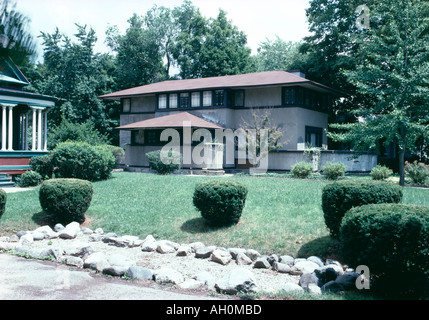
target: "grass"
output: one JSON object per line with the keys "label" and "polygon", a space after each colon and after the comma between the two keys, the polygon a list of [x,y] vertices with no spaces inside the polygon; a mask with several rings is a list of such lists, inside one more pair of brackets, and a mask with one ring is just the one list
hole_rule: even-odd
{"label": "grass", "polygon": [[[256,177],[241,175],[221,178],[226,179],[238,180],[246,185],[249,191],[242,217],[237,225],[217,229],[208,227],[191,202],[196,183],[215,177],[174,175],[166,176],[124,172],[116,172],[111,179],[94,183],[94,194],[91,206],[86,214],[88,226],[94,229],[100,227],[106,232],[114,232],[120,235],[129,234],[143,238],[150,234],[159,239],[167,239],[182,243],[200,241],[207,245],[250,248],[257,250],[262,253],[290,254],[296,257],[314,255],[336,258],[336,243],[330,237],[325,225],[321,208],[321,190],[329,181],[322,179],[293,179],[279,175]],[[23,230],[33,229],[47,223],[38,201],[38,188],[28,191],[8,194],[6,211],[0,219],[0,236]],[[429,189],[404,188],[404,203],[429,205]]]}

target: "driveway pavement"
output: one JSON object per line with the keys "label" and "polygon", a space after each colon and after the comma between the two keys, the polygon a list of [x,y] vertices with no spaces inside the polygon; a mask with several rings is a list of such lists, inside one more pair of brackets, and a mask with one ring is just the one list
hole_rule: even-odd
{"label": "driveway pavement", "polygon": [[216,298],[200,295],[184,294],[166,290],[161,290],[148,287],[141,282],[137,281],[128,281],[121,279],[96,274],[83,270],[76,270],[64,265],[53,262],[28,259],[4,253],[0,253],[0,300],[216,300]]}

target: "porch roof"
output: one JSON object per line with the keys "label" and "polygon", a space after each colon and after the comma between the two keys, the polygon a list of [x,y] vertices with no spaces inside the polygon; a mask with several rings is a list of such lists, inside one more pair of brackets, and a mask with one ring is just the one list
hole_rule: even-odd
{"label": "porch roof", "polygon": [[152,118],[150,119],[144,120],[117,127],[116,129],[123,130],[139,130],[144,129],[167,128],[173,128],[192,127],[196,128],[217,129],[223,129],[223,128],[213,123],[198,117],[187,112],[179,112],[181,113],[176,113],[165,116]]}

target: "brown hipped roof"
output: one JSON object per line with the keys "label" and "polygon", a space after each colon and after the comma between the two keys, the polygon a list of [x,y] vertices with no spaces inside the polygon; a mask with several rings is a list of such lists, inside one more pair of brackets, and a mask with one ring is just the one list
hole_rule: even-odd
{"label": "brown hipped roof", "polygon": [[124,130],[154,129],[155,128],[173,128],[192,127],[196,128],[219,129],[223,129],[223,128],[210,122],[186,112],[177,113],[165,116],[153,118],[117,127],[117,129]]}
{"label": "brown hipped roof", "polygon": [[146,85],[132,88],[103,95],[99,98],[108,99],[119,99],[125,97],[148,94],[152,94],[164,92],[172,92],[194,90],[198,90],[222,88],[239,88],[265,86],[276,85],[285,85],[298,84],[315,87],[321,90],[335,92],[335,90],[315,82],[309,80],[286,71],[269,71],[267,72],[261,72],[237,75],[224,76],[204,78],[176,80],[169,80]]}

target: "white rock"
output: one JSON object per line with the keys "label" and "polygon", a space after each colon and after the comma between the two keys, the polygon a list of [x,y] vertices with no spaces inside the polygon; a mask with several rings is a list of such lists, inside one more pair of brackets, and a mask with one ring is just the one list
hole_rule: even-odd
{"label": "white rock", "polygon": [[169,268],[165,267],[167,268],[162,268],[154,272],[154,278],[157,283],[162,284],[178,284],[183,283],[185,279],[181,273],[173,269]]}
{"label": "white rock", "polygon": [[249,293],[258,291],[258,288],[255,282],[254,275],[250,270],[243,268],[235,268],[228,273],[225,277],[216,282],[215,287],[218,291],[227,293],[228,294],[237,294],[238,292],[242,292]]}
{"label": "white rock", "polygon": [[170,253],[174,253],[180,246],[179,244],[166,240],[159,240],[161,241],[157,241],[157,246],[156,251],[163,254]]}
{"label": "white rock", "polygon": [[157,246],[157,242],[153,236],[152,235],[148,235],[143,241],[142,245],[141,246],[141,250],[147,252],[151,252],[156,250]]}
{"label": "white rock", "polygon": [[298,262],[291,267],[290,273],[296,275],[300,275],[304,273],[313,273],[315,269],[316,269],[320,266],[316,263],[311,261],[304,260]]}
{"label": "white rock", "polygon": [[110,265],[108,260],[104,253],[100,252],[95,252],[87,257],[84,261],[84,267],[86,268],[90,268],[98,271],[101,272],[102,270]]}
{"label": "white rock", "polygon": [[32,243],[34,242],[33,235],[31,233],[27,233],[25,234],[20,237],[19,244],[23,245],[27,245]]}
{"label": "white rock", "polygon": [[223,265],[227,265],[232,259],[232,258],[231,254],[227,251],[225,250],[217,249],[213,251],[211,255],[210,260],[221,264]]}
{"label": "white rock", "polygon": [[178,284],[178,287],[182,289],[196,289],[201,287],[205,284],[202,282],[198,281],[194,279],[188,279],[183,282]]}
{"label": "white rock", "polygon": [[297,284],[291,282],[287,282],[283,287],[283,290],[287,293],[303,293],[304,291],[304,289],[300,286]]}

